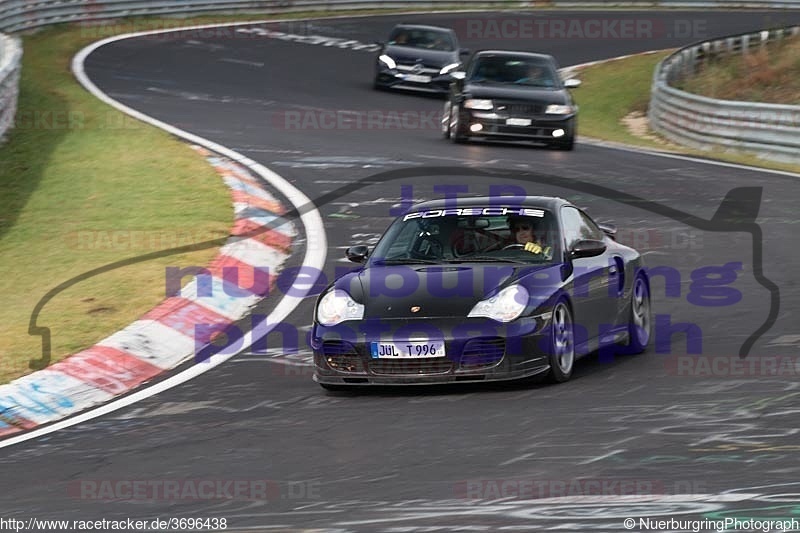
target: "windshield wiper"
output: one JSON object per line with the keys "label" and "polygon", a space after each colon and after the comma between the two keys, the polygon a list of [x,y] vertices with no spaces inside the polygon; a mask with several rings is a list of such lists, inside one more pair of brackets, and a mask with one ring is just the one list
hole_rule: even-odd
{"label": "windshield wiper", "polygon": [[458,259],[448,260],[447,263],[455,263],[478,262],[500,262],[504,263],[525,264],[531,264],[524,261],[507,258],[500,257],[480,256],[474,256],[470,257],[466,256]]}
{"label": "windshield wiper", "polygon": [[385,265],[392,265],[415,264],[441,264],[443,261],[438,261],[426,259],[408,258],[396,258],[392,259],[383,259],[375,261],[376,264]]}

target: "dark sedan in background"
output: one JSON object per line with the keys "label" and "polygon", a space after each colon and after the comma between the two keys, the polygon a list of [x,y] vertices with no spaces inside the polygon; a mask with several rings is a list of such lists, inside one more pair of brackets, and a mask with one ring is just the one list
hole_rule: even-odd
{"label": "dark sedan in background", "polygon": [[468,54],[468,50],[460,48],[456,34],[452,29],[434,26],[401,24],[394,27],[390,34],[388,42],[384,43],[376,59],[376,69],[373,86],[377,89],[393,88],[436,93],[447,94],[452,80],[450,73],[461,67],[461,56]]}
{"label": "dark sedan in background", "polygon": [[455,142],[463,142],[471,137],[513,140],[532,140],[565,150],[572,150],[577,132],[577,108],[568,90],[581,85],[578,79],[561,80],[555,59],[550,55],[507,51],[481,51],[474,55],[464,71],[456,71],[442,119],[442,132],[445,138],[450,138]]}
{"label": "dark sedan in background", "polygon": [[[346,251],[347,258],[364,266],[335,280],[318,298],[310,340],[314,354],[315,380],[327,389],[380,384],[415,384],[511,380],[542,374],[559,383],[570,379],[575,359],[601,347],[624,353],[640,353],[648,347],[651,335],[650,288],[640,253],[615,241],[613,228],[598,226],[587,214],[561,198],[529,197],[520,202],[500,203],[501,199],[484,197],[420,203],[392,224],[371,252],[366,246],[353,246]],[[521,230],[535,234],[536,247],[520,243]]]}

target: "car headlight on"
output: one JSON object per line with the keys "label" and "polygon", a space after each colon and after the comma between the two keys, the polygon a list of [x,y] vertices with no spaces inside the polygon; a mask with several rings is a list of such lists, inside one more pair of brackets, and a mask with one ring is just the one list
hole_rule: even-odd
{"label": "car headlight on", "polygon": [[339,289],[328,291],[320,300],[317,309],[317,319],[322,325],[329,326],[335,325],[347,320],[354,320],[363,318],[364,312],[364,305],[355,302],[349,294],[343,290]]}
{"label": "car headlight on", "polygon": [[467,99],[464,103],[464,107],[468,109],[487,110],[493,109],[493,104],[492,100],[488,99]]}
{"label": "car headlight on", "polygon": [[501,322],[509,322],[519,317],[523,312],[527,306],[529,298],[529,291],[520,285],[512,285],[500,291],[496,295],[478,302],[469,313],[467,317],[486,317]]}
{"label": "car headlight on", "polygon": [[573,106],[567,105],[552,104],[547,106],[545,113],[548,114],[558,114],[562,115],[566,114],[570,114],[574,112]]}
{"label": "car headlight on", "polygon": [[378,57],[379,61],[385,65],[390,69],[395,69],[396,67],[396,63],[390,56],[383,54]]}
{"label": "car headlight on", "polygon": [[453,63],[445,66],[440,69],[439,73],[440,75],[444,75],[452,71],[457,68],[460,64],[461,63]]}

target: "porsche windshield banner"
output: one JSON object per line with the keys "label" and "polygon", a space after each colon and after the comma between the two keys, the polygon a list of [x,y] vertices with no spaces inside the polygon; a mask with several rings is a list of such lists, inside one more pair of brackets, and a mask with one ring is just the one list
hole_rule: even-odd
{"label": "porsche windshield banner", "polygon": [[468,208],[459,208],[437,209],[406,214],[403,218],[403,221],[419,218],[427,219],[448,216],[526,216],[543,218],[545,214],[544,210],[527,208],[489,207],[470,207]]}

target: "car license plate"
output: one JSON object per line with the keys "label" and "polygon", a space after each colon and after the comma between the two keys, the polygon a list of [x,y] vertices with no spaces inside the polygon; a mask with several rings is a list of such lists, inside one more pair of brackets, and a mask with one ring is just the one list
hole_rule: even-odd
{"label": "car license plate", "polygon": [[425,75],[408,74],[405,78],[406,81],[420,83],[429,83],[431,80],[431,76]]}
{"label": "car license plate", "polygon": [[507,118],[506,121],[506,125],[515,126],[531,126],[531,119],[519,118]]}
{"label": "car license plate", "polygon": [[371,357],[375,359],[407,359],[430,358],[445,357],[444,342],[439,340],[425,340],[427,341],[371,342],[370,345]]}

